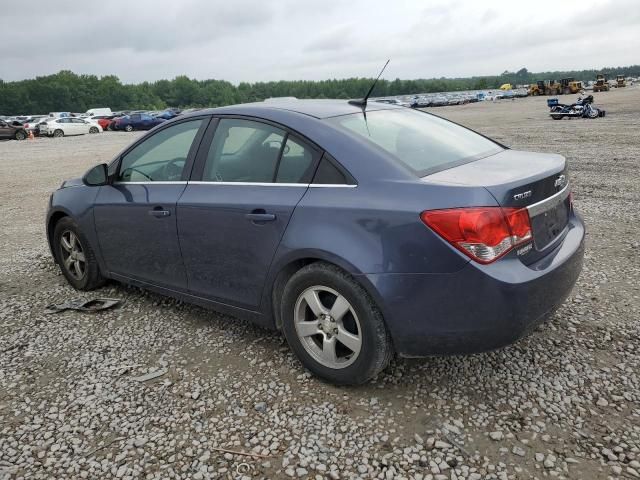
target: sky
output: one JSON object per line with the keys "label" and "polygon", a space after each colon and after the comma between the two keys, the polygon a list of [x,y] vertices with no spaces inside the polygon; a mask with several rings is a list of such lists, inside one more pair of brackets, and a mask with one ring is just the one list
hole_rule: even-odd
{"label": "sky", "polygon": [[102,75],[115,74],[125,83],[148,81],[184,75],[198,79],[217,78],[233,82],[361,77],[374,77],[388,58],[392,60],[382,78],[395,79],[495,75],[525,67],[532,72],[621,66],[640,63],[640,0],[541,0],[516,2],[485,0],[202,0],[65,0],[56,2],[32,0],[20,8],[2,9],[0,16],[0,79],[11,81],[70,70],[77,73]]}

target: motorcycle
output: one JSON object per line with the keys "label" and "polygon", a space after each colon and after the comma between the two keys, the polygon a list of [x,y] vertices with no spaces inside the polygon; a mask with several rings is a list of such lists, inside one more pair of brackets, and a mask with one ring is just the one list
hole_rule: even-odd
{"label": "motorcycle", "polygon": [[585,98],[579,97],[577,102],[569,105],[565,104],[556,104],[551,107],[550,116],[555,120],[559,120],[565,117],[574,118],[589,118],[593,119],[603,115],[605,112],[593,106],[593,95],[589,95]]}

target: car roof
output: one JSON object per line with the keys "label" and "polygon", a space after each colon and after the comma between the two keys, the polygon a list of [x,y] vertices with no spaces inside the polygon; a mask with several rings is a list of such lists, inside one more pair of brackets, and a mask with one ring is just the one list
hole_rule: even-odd
{"label": "car roof", "polygon": [[[190,115],[215,114],[242,114],[257,115],[266,110],[284,110],[298,113],[320,119],[362,112],[362,107],[350,104],[347,100],[309,99],[297,99],[287,98],[279,99],[275,98],[260,102],[241,104],[202,110],[188,114]],[[370,101],[367,105],[366,112],[372,111],[405,108],[400,106]]]}

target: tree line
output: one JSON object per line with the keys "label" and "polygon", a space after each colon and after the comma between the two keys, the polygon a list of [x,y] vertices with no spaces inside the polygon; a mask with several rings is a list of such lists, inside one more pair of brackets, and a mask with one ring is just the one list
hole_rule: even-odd
{"label": "tree line", "polygon": [[[373,78],[354,78],[313,81],[277,81],[233,84],[223,80],[195,80],[183,75],[173,79],[133,84],[124,84],[114,75],[101,76],[76,74],[70,71],[61,71],[56,74],[11,82],[0,81],[0,115],[36,114],[57,111],[83,112],[91,108],[108,106],[116,111],[130,109],[152,109],[200,107],[212,107],[263,100],[270,97],[293,96],[300,98],[340,98],[344,99],[361,97],[368,91]],[[640,64],[626,67],[614,67],[594,70],[542,72],[533,73],[524,68],[514,72],[507,71],[495,76],[478,76],[463,78],[440,78],[405,80],[380,80],[376,86],[373,96],[386,96],[497,88],[504,83],[527,84],[540,80],[572,77],[578,80],[594,80],[597,73],[605,73],[611,78],[618,74],[629,76],[640,76]]]}

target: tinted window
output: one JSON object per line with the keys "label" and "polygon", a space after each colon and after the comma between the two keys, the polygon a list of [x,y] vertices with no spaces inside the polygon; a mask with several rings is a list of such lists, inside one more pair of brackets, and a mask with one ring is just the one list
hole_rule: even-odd
{"label": "tinted window", "polygon": [[184,167],[193,141],[203,120],[199,119],[174,125],[155,134],[135,147],[123,157],[120,168],[119,181],[177,181],[181,180]]}
{"label": "tinted window", "polygon": [[329,155],[325,153],[325,154],[321,160],[313,180],[313,184],[339,184],[337,185],[355,184],[355,182],[351,176],[344,172],[334,164]]}
{"label": "tinted window", "polygon": [[273,182],[285,132],[273,126],[253,121],[238,119],[220,119],[212,142],[210,146],[204,169],[203,180],[218,182],[255,182],[266,183]]}
{"label": "tinted window", "polygon": [[366,139],[381,148],[410,169],[417,175],[422,176],[468,161],[488,156],[501,151],[502,147],[488,139],[465,128],[435,116],[408,109],[369,111],[365,117],[360,113],[331,118],[329,121],[348,131]]}
{"label": "tinted window", "polygon": [[308,183],[311,175],[314,164],[314,151],[312,150],[302,142],[290,136],[287,139],[278,168],[276,179],[276,183]]}

